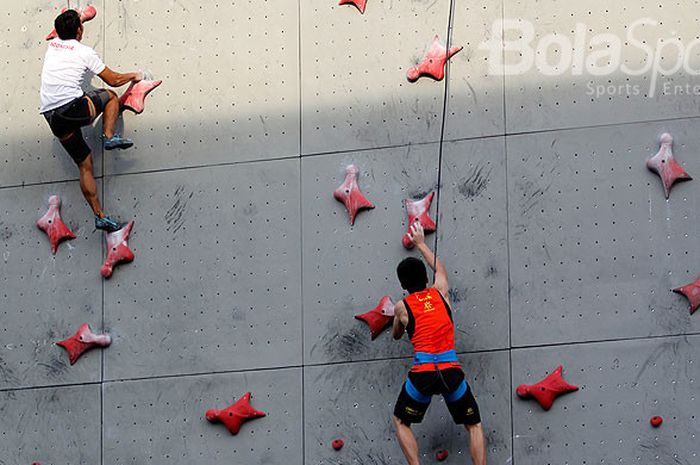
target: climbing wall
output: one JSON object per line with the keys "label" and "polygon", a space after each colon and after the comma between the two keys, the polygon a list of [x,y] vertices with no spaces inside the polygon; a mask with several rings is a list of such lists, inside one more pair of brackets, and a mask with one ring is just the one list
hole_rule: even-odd
{"label": "climbing wall", "polygon": [[[336,1],[30,0],[9,4],[0,18],[0,61],[4,66],[0,96],[0,447],[0,465],[190,464],[381,465],[403,463],[391,421],[394,403],[411,363],[411,345],[383,331],[373,341],[367,324],[353,317],[374,309],[384,295],[398,301],[404,295],[394,274],[398,261],[413,254],[400,243],[408,227],[404,201],[435,193],[429,214],[439,225],[427,240],[448,267],[459,357],[480,407],[491,465],[698,463],[700,311],[691,316],[687,299],[670,291],[698,278],[700,180],[675,184],[667,201],[659,178],[645,167],[665,131],[674,137],[674,157],[691,176],[700,177],[700,86],[700,77],[699,1],[618,3],[517,0],[368,0],[365,12]],[[164,83],[147,97],[144,114],[125,113],[118,129],[136,142],[131,150],[102,152],[99,125],[83,129],[93,153],[98,186],[108,214],[135,222],[128,242],[136,260],[116,267],[110,280],[99,276],[107,246],[81,196],[77,171],[38,113],[41,68],[52,21],[63,6],[84,7],[90,3],[98,9],[83,38],[116,71],[146,70]],[[468,432],[452,424],[443,400],[436,398],[423,424],[415,426],[423,464],[436,463],[436,451],[449,450],[446,464],[470,463]],[[407,71],[421,62],[436,35],[442,44],[463,47],[447,64],[444,80],[407,81]],[[550,410],[515,394],[518,385],[535,385],[561,365],[564,379],[580,389],[557,398]],[[57,341],[71,337],[82,323],[113,338],[110,348],[89,350],[72,366]],[[36,227],[52,195],[60,196],[62,221],[77,235],[52,254],[47,236]],[[357,166],[359,189],[376,208],[360,212],[351,226],[345,206],[332,198],[351,164]],[[205,414],[241,401],[249,391],[251,406],[267,415],[245,423],[235,436]],[[505,77],[502,72],[519,56],[513,43],[530,39],[533,66]],[[614,37],[620,38],[623,64],[634,71],[644,68],[650,50],[665,73],[626,73],[615,63]],[[680,50],[688,66],[671,72]],[[658,414],[664,422],[657,430],[648,421]],[[648,50],[626,37],[631,29]],[[691,93],[664,92],[678,84]],[[330,446],[336,438],[345,441],[339,452]],[[601,84],[605,95],[588,95]]]}

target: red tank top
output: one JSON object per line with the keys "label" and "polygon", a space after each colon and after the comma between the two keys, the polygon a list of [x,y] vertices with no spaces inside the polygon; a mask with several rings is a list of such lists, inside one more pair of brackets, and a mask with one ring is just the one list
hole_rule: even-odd
{"label": "red tank top", "polygon": [[[449,306],[439,291],[434,288],[428,288],[422,291],[410,294],[404,300],[408,315],[408,325],[406,329],[414,348],[414,352],[424,352],[432,354],[437,354],[455,349],[454,336],[454,326]],[[458,362],[434,363],[415,365],[411,371],[418,372],[440,370],[460,366]]]}

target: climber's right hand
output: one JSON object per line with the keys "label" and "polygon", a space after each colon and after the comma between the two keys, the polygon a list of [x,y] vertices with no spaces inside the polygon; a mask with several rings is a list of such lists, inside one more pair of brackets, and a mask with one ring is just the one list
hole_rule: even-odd
{"label": "climber's right hand", "polygon": [[410,232],[408,236],[414,245],[418,246],[425,243],[425,236],[424,229],[422,225],[418,219],[410,226]]}

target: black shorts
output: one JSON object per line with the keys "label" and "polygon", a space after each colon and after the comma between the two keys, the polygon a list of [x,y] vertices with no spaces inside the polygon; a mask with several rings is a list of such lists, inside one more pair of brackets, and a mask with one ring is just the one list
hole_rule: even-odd
{"label": "black shorts", "polygon": [[448,400],[449,395],[457,391],[464,381],[464,372],[458,368],[449,368],[441,371],[421,372],[410,372],[408,376],[411,383],[427,401],[420,402],[407,393],[406,382],[403,386],[394,410],[394,415],[404,423],[408,425],[421,422],[430,404],[430,398],[434,395],[445,395],[447,408],[456,424],[474,425],[481,422],[479,409],[469,385],[463,395],[456,399]]}
{"label": "black shorts", "polygon": [[58,138],[65,149],[78,165],[92,152],[83,137],[81,127],[92,124],[103,111],[110,98],[110,93],[105,89],[97,89],[58,108],[43,113],[54,135]]}

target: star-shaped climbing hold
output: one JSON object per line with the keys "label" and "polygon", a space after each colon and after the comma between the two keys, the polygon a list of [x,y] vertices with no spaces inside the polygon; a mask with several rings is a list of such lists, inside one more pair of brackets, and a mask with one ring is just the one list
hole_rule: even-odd
{"label": "star-shaped climbing hold", "polygon": [[60,212],[61,201],[58,195],[52,195],[48,201],[49,207],[47,211],[37,222],[38,228],[44,231],[48,236],[50,241],[52,254],[56,254],[60,242],[67,239],[74,239],[76,236],[65,224],[61,219]]}
{"label": "star-shaped climbing hold", "polygon": [[68,352],[70,364],[73,365],[85,351],[97,347],[106,347],[111,344],[111,340],[110,336],[105,334],[101,335],[94,334],[87,323],[83,323],[75,334],[69,338],[58,342],[56,344],[62,347]]}
{"label": "star-shaped climbing hold", "polygon": [[674,292],[684,295],[690,303],[690,313],[693,314],[700,306],[700,275],[695,281],[691,283],[681,287],[673,289],[673,293]]}
{"label": "star-shaped climbing hold", "polygon": [[[97,13],[95,6],[90,5],[81,11],[80,9],[74,9],[79,13],[80,17],[81,23],[84,23],[93,19],[94,19]],[[46,41],[51,40],[57,37],[57,34],[54,28],[50,34],[46,36]],[[64,7],[61,11],[61,14],[68,10]]]}
{"label": "star-shaped climbing hold", "polygon": [[366,8],[367,0],[340,0],[339,5],[344,5],[349,4],[353,5],[358,9],[361,14],[364,14]]}
{"label": "star-shaped climbing hold", "polygon": [[517,387],[516,392],[519,397],[524,398],[534,397],[544,410],[550,410],[557,396],[570,392],[577,391],[578,387],[567,383],[562,376],[563,367],[559,366],[543,380],[533,385],[522,384]]}
{"label": "star-shaped climbing hold", "polygon": [[661,146],[658,153],[647,161],[646,165],[649,170],[659,175],[662,181],[665,196],[668,200],[672,186],[679,181],[692,180],[691,176],[677,163],[673,155],[672,147],[673,145],[673,137],[668,133],[663,133],[660,139]]}
{"label": "star-shaped climbing hold", "polygon": [[383,296],[376,308],[368,312],[355,316],[356,319],[363,321],[369,325],[372,340],[376,339],[386,327],[392,323],[394,316],[394,304],[390,296]]}
{"label": "star-shaped climbing hold", "polygon": [[120,230],[106,234],[107,239],[108,255],[100,270],[101,274],[104,278],[108,278],[112,275],[114,267],[121,263],[128,263],[134,260],[134,254],[128,246],[128,238],[134,223],[133,220]]}
{"label": "star-shaped climbing hold", "polygon": [[344,181],[334,192],[334,198],[345,205],[349,215],[351,225],[354,225],[356,216],[359,211],[365,209],[374,209],[375,207],[362,193],[359,188],[357,181],[359,170],[355,165],[351,164],[346,167],[346,176]]}
{"label": "star-shaped climbing hold", "polygon": [[408,232],[403,236],[402,241],[405,248],[409,249],[413,248],[414,245],[409,236],[411,226],[417,221],[419,221],[423,227],[426,234],[435,232],[436,228],[436,224],[429,216],[429,211],[434,194],[435,193],[431,192],[422,199],[418,200],[406,199],[405,204],[408,216]]}
{"label": "star-shaped climbing hold", "polygon": [[250,404],[251,393],[247,392],[238,400],[232,405],[222,410],[208,410],[206,413],[206,419],[210,422],[220,422],[224,424],[231,434],[235,435],[239,432],[243,423],[253,419],[266,416],[266,414],[253,408]]}
{"label": "star-shaped climbing hold", "polygon": [[120,98],[120,106],[124,109],[128,109],[132,111],[136,114],[140,114],[144,111],[145,103],[145,99],[148,94],[163,82],[160,80],[144,80],[137,82],[132,82],[130,86]]}
{"label": "star-shaped climbing hold", "polygon": [[457,53],[464,47],[450,47],[449,51],[441,44],[437,35],[433,39],[432,44],[422,62],[417,65],[410,68],[407,73],[407,78],[410,82],[414,82],[423,76],[428,76],[433,78],[434,80],[439,81],[443,79],[445,74],[445,65],[448,60]]}

